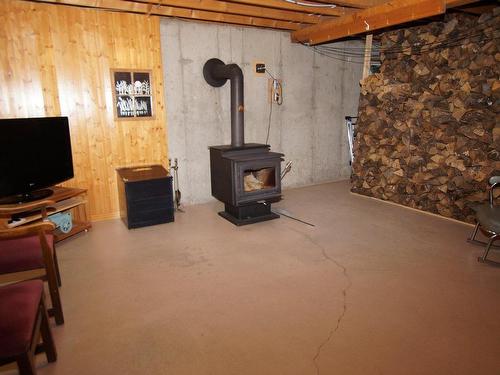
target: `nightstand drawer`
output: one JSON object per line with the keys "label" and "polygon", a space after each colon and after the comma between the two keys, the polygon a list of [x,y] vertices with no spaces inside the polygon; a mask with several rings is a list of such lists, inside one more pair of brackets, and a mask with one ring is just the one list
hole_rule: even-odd
{"label": "nightstand drawer", "polygon": [[125,184],[126,192],[128,200],[140,200],[150,198],[169,196],[172,196],[172,190],[171,177],[166,177],[168,178],[163,178],[146,181],[139,181],[129,182]]}
{"label": "nightstand drawer", "polygon": [[126,220],[126,223],[129,229],[136,228],[170,222],[174,221],[174,208],[155,208],[157,209],[145,210],[140,210],[134,211],[133,215],[129,215]]}
{"label": "nightstand drawer", "polygon": [[171,196],[167,196],[163,195],[164,196],[150,197],[142,199],[131,199],[127,200],[128,210],[136,210],[140,211],[144,210],[148,211],[150,210],[154,210],[160,207],[163,208],[173,208],[173,201]]}

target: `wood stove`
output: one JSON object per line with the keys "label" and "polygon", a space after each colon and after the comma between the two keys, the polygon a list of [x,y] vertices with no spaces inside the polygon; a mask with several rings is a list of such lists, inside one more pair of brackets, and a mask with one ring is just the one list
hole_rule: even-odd
{"label": "wood stove", "polygon": [[243,225],[280,217],[271,211],[271,203],[281,200],[281,163],[283,154],[271,152],[268,145],[250,143],[240,147],[234,147],[227,145],[210,147],[210,160],[212,196],[225,203],[225,211],[218,213],[223,217],[237,225]]}
{"label": "wood stove", "polygon": [[227,65],[217,59],[210,59],[205,64],[203,71],[206,82],[215,87],[221,87],[229,78],[231,82],[231,145],[209,146],[210,154],[211,186],[213,196],[225,204],[225,210],[218,214],[238,226],[278,218],[279,216],[271,211],[271,203],[279,201],[281,197],[281,161],[283,161],[283,154],[270,151],[270,145],[252,143],[244,144],[243,97],[243,75],[241,69],[235,64]]}

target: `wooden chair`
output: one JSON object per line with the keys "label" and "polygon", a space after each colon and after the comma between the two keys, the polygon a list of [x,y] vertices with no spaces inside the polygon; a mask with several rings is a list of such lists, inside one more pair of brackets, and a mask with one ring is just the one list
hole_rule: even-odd
{"label": "wooden chair", "polygon": [[[36,278],[40,278],[47,281],[52,304],[48,314],[55,317],[56,324],[60,325],[64,323],[64,319],[59,291],[61,281],[54,243],[54,237],[52,232],[55,228],[54,224],[49,221],[39,221],[34,223],[12,228],[0,229],[0,275],[2,275],[2,282],[16,280],[16,281]],[[47,205],[51,204],[51,200],[25,205],[32,209],[35,207],[42,210],[42,217],[46,216],[46,209]],[[6,207],[0,207],[0,215],[5,215],[5,212],[10,212],[17,211],[21,208],[16,208],[10,209]],[[33,276],[33,271],[37,271],[42,274]]]}
{"label": "wooden chair", "polygon": [[[40,218],[45,221],[47,221],[47,208],[56,204],[51,200],[43,200],[40,201],[24,204],[4,205],[0,205],[0,228],[8,228],[6,223],[12,216],[17,214],[31,212],[35,212],[40,211]],[[52,241],[53,253],[55,267],[58,284],[59,286],[63,286],[62,285],[57,258],[57,254],[54,241]],[[4,222],[2,226],[1,222],[2,218]]]}
{"label": "wooden chair", "polygon": [[[36,374],[34,354],[41,352],[45,352],[48,362],[54,362],[57,358],[56,350],[50,328],[44,300],[43,284],[42,280],[32,280],[0,287],[0,366],[16,361],[21,375],[31,375]],[[43,339],[40,345],[40,334]]]}
{"label": "wooden chair", "polygon": [[[487,257],[491,248],[496,246],[493,245],[494,242],[500,239],[500,206],[495,204],[495,198],[494,189],[500,187],[500,176],[494,176],[489,179],[488,191],[489,198],[488,202],[477,206],[473,208],[476,213],[476,219],[477,223],[471,236],[469,242],[481,244],[486,246],[483,256],[477,258],[479,262],[488,263],[498,266],[500,266],[499,262],[488,261]],[[476,236],[479,230],[488,238],[488,242],[483,242],[476,239]]]}

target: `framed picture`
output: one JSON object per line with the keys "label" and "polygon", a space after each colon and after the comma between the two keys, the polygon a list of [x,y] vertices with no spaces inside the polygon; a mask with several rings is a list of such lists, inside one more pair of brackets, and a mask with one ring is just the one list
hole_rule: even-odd
{"label": "framed picture", "polygon": [[151,71],[114,70],[111,71],[113,85],[114,111],[116,119],[135,119],[149,117],[153,117],[153,103],[152,92]]}

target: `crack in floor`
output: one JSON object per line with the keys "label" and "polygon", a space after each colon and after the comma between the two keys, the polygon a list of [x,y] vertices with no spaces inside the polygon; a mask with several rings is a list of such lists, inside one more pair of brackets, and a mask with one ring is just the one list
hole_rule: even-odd
{"label": "crack in floor", "polygon": [[317,347],[316,353],[312,359],[316,369],[316,374],[320,375],[320,368],[318,362],[322,350],[331,340],[333,336],[338,330],[347,310],[347,292],[350,288],[352,286],[352,282],[347,272],[347,268],[342,264],[327,254],[326,249],[320,244],[315,241],[311,236],[307,234],[302,232],[296,231],[305,237],[313,244],[320,249],[323,257],[328,261],[334,264],[341,269],[344,277],[347,281],[347,285],[343,288],[342,292],[343,300],[343,308],[341,313],[338,318],[335,326],[330,330],[328,335],[326,339]]}

